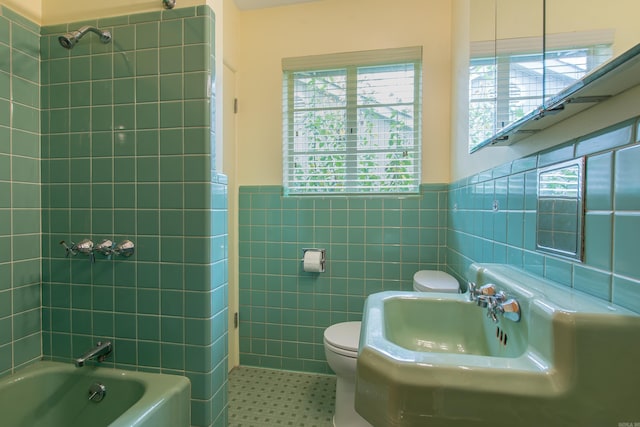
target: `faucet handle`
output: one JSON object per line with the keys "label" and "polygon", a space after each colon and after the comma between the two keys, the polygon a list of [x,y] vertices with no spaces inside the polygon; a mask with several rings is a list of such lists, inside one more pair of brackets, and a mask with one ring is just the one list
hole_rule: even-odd
{"label": "faucet handle", "polygon": [[521,314],[520,305],[515,299],[511,298],[497,305],[496,310],[502,314],[506,318],[515,322],[519,322],[521,318]]}
{"label": "faucet handle", "polygon": [[94,243],[89,239],[84,239],[77,243],[73,245],[71,249],[77,252],[83,253],[84,254],[89,255],[91,262],[95,262],[95,257],[93,252],[94,248]]}
{"label": "faucet handle", "polygon": [[133,242],[129,240],[123,240],[123,241],[117,244],[113,249],[113,253],[126,257],[129,257],[133,255],[135,250],[135,246]]}
{"label": "faucet handle", "polygon": [[58,243],[61,245],[65,248],[66,254],[65,256],[68,257],[71,255],[71,256],[75,256],[77,253],[74,249],[76,245],[72,242],[69,243],[71,243],[71,247],[68,246],[64,240],[63,240]]}
{"label": "faucet handle", "polygon": [[478,289],[478,293],[481,295],[488,296],[492,296],[496,295],[496,286],[493,284],[488,284],[484,285]]}
{"label": "faucet handle", "polygon": [[109,259],[111,259],[111,255],[113,254],[114,242],[108,239],[105,239],[96,245],[95,250],[105,256]]}

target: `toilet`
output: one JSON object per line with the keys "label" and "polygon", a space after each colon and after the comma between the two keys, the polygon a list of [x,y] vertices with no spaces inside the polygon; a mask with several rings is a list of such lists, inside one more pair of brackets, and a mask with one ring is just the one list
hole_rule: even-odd
{"label": "toilet", "polygon": [[415,273],[413,279],[413,290],[420,292],[434,292],[457,293],[460,291],[460,286],[457,280],[452,276],[445,272],[434,270],[422,270]]}
{"label": "toilet", "polygon": [[[361,322],[356,321],[333,324],[324,331],[324,345],[327,362],[336,375],[336,394],[335,413],[332,424],[336,427],[370,427],[371,425],[354,410],[356,368]],[[413,286],[415,291],[424,292],[440,292],[455,293],[459,292],[459,283],[454,277],[444,272],[432,270],[424,270],[414,273]]]}
{"label": "toilet", "polygon": [[327,362],[336,375],[336,390],[335,413],[333,419],[333,426],[338,427],[370,427],[371,425],[354,410],[356,365],[361,324],[360,320],[335,324],[327,328],[324,332],[324,345]]}

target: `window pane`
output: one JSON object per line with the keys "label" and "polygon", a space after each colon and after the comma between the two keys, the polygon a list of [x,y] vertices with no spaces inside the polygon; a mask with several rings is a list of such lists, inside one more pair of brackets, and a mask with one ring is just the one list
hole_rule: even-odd
{"label": "window pane", "polygon": [[330,189],[333,191],[340,191],[343,189],[346,176],[345,155],[329,155],[310,154],[306,155],[297,155],[293,157],[290,171],[292,175],[289,180],[290,186],[294,187],[301,192],[310,191],[326,191]]}
{"label": "window pane", "polygon": [[358,149],[370,149],[381,148],[385,149],[396,148],[409,148],[414,146],[415,133],[414,130],[414,113],[413,106],[408,106],[404,107],[380,107],[358,108]]}
{"label": "window pane", "polygon": [[399,65],[390,65],[370,67],[361,67],[357,69],[358,77],[358,105],[414,103],[414,83],[415,73],[413,64],[401,64]]}
{"label": "window pane", "polygon": [[325,110],[315,111],[310,111],[294,113],[294,152],[319,151],[328,151],[345,150],[346,146],[346,110]]}
{"label": "window pane", "polygon": [[294,81],[294,105],[296,110],[310,108],[327,108],[344,107],[346,104],[346,70],[332,70],[330,71],[320,71],[298,72],[294,73],[293,77]]}
{"label": "window pane", "polygon": [[414,169],[415,157],[406,152],[390,152],[385,153],[374,153],[362,154],[358,156],[358,162],[357,171],[361,189],[367,189],[367,191],[389,192],[390,191],[415,191],[415,182],[414,177],[416,172]]}

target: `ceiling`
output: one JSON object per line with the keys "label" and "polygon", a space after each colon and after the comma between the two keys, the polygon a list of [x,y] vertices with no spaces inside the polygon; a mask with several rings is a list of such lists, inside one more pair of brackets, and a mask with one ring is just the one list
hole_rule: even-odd
{"label": "ceiling", "polygon": [[246,10],[266,8],[288,5],[319,1],[321,0],[234,0],[237,7],[241,10]]}

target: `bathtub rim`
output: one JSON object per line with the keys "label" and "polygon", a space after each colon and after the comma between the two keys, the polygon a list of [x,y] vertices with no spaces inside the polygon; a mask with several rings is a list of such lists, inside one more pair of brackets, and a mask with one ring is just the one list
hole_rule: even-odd
{"label": "bathtub rim", "polygon": [[167,402],[169,397],[186,393],[185,411],[190,412],[191,384],[189,378],[181,375],[124,370],[116,368],[92,365],[87,365],[81,368],[76,368],[71,362],[65,363],[56,361],[40,360],[20,368],[13,373],[0,378],[0,390],[9,387],[15,383],[44,374],[54,372],[58,373],[81,374],[89,376],[93,373],[105,378],[124,379],[138,382],[145,388],[141,397],[113,422],[110,426],[129,426],[133,427],[145,421],[145,417],[151,413],[153,408],[158,408]]}

